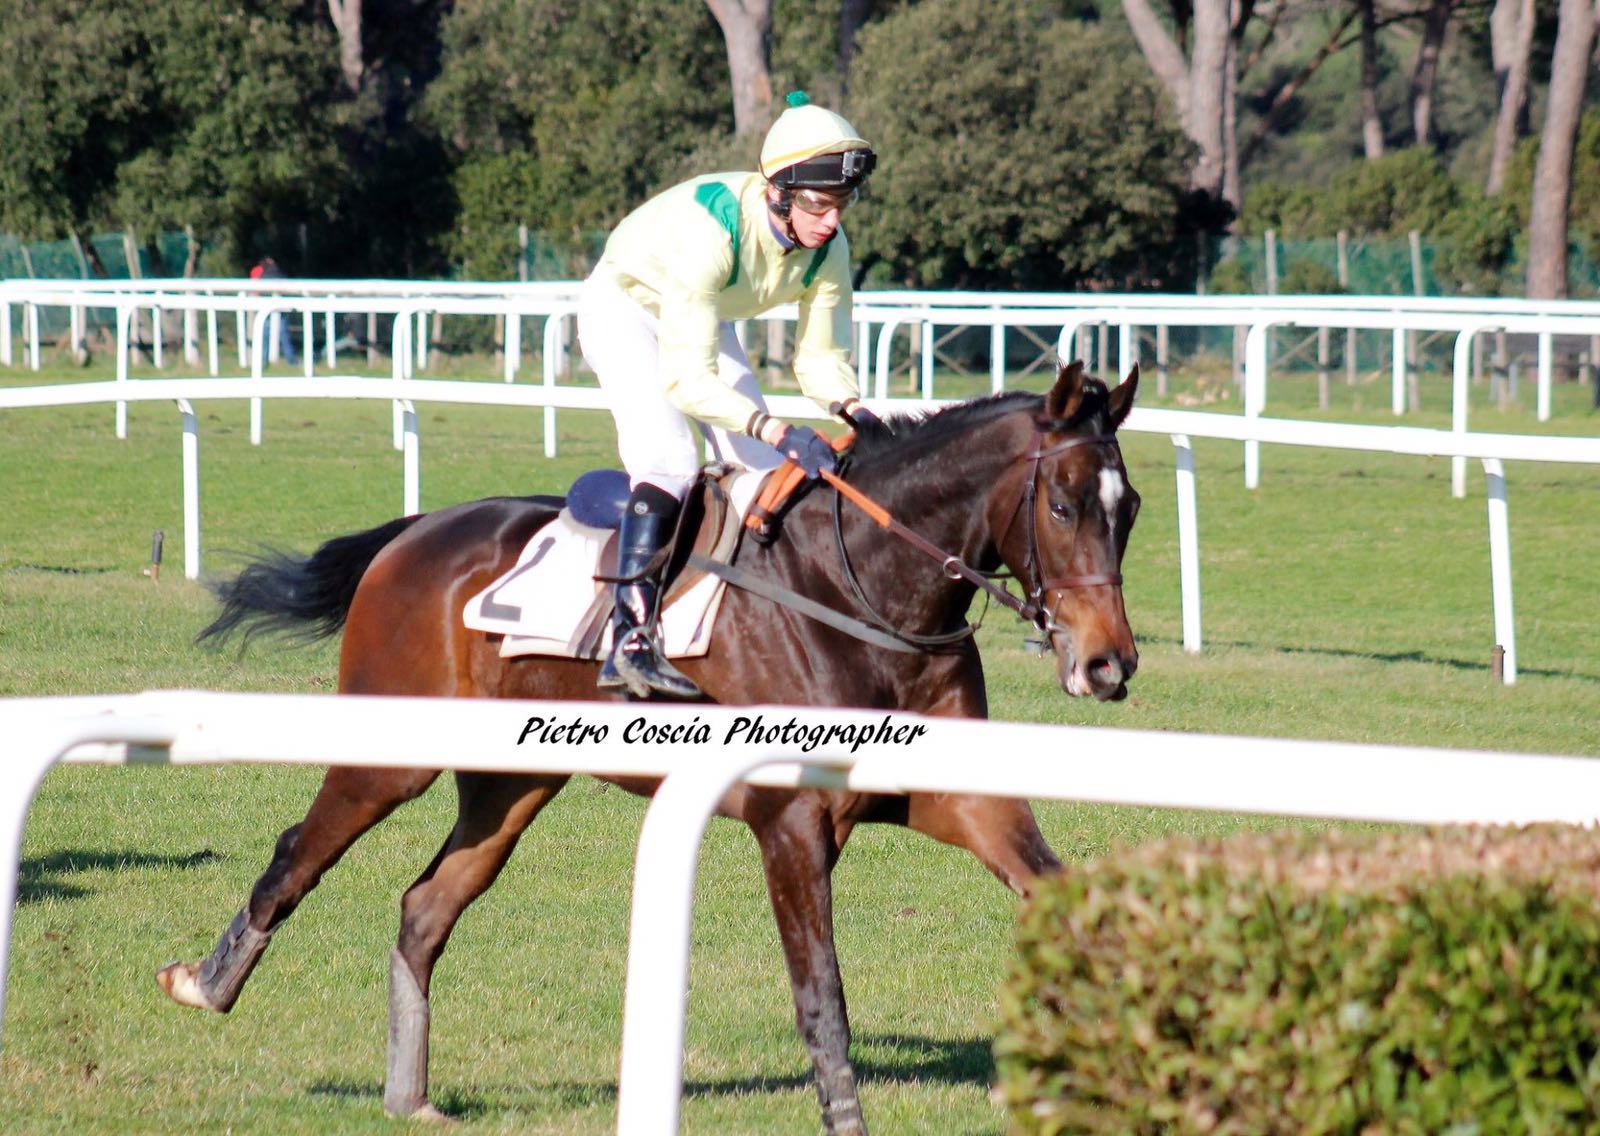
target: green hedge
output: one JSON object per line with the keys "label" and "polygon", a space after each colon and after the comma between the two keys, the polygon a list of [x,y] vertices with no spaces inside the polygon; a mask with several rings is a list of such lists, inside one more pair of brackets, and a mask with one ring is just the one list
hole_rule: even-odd
{"label": "green hedge", "polygon": [[1019,956],[1002,992],[996,1055],[1000,1090],[1017,1133],[1403,1134],[1600,1133],[1600,844],[1592,831],[1536,826],[1520,830],[1446,829],[1398,832],[1285,832],[1206,843],[1174,840],[1123,852],[1049,881],[1025,904],[1019,928]]}

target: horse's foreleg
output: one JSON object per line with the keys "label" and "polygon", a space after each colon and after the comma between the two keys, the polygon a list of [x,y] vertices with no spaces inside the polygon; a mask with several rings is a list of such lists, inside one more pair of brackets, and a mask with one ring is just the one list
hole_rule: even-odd
{"label": "horse's foreleg", "polygon": [[323,784],[303,821],[280,834],[270,865],[255,884],[247,904],[236,915],[210,955],[199,963],[172,963],[158,971],[157,982],[179,1004],[228,1013],[278,927],[355,840],[405,802],[417,797],[438,776],[437,771],[398,769],[387,770],[334,767],[327,771]]}
{"label": "horse's foreleg", "polygon": [[835,949],[830,874],[839,853],[833,821],[814,795],[784,795],[752,790],[745,811],[761,850],[769,895],[775,914],[791,983],[798,1029],[811,1057],[825,1132],[833,1136],[865,1136],[866,1130],[848,1052],[851,1038],[843,987]]}
{"label": "horse's foreleg", "polygon": [[920,793],[908,795],[905,825],[943,842],[964,848],[973,853],[1000,881],[1020,895],[1028,894],[1036,877],[1061,870],[1061,862],[1042,837],[1030,805],[1024,800],[960,794]]}
{"label": "horse's foreleg", "polygon": [[521,776],[457,774],[459,805],[456,827],[430,865],[404,894],[399,938],[390,960],[390,1016],[384,1108],[390,1115],[433,1120],[442,1116],[428,1101],[429,992],[433,968],[443,952],[455,924],[468,905],[494,882],[527,826],[564,785],[567,776]]}

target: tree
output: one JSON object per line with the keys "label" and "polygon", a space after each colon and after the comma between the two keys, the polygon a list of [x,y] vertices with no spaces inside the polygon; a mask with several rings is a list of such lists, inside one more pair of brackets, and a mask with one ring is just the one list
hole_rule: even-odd
{"label": "tree", "polygon": [[772,0],[705,0],[722,30],[726,46],[732,89],[735,134],[754,134],[765,130],[770,121],[773,94],[770,70],[770,49],[772,26]]}
{"label": "tree", "polygon": [[1362,134],[1365,157],[1370,160],[1381,158],[1384,152],[1384,134],[1379,107],[1378,90],[1380,78],[1376,14],[1374,0],[1358,0],[1361,13],[1361,41],[1362,56],[1361,79],[1361,100]]}
{"label": "tree", "polygon": [[1121,29],[1063,19],[1035,0],[923,0],[861,30],[849,112],[881,156],[869,199],[845,220],[858,262],[874,264],[877,277],[905,286],[1052,290],[1084,286],[1147,287],[1173,283],[1172,249],[1191,148],[1169,119],[1159,92],[1141,67],[1087,62],[1124,59],[1129,46]]}
{"label": "tree", "polygon": [[1414,146],[1428,146],[1432,140],[1432,124],[1433,102],[1437,80],[1440,54],[1456,0],[1432,0],[1427,10],[1410,87]]}
{"label": "tree", "polygon": [[362,24],[362,0],[327,0],[330,18],[338,36],[340,72],[347,91],[352,95],[359,94],[362,89],[366,71],[366,61],[363,47]]}
{"label": "tree", "polygon": [[700,0],[593,0],[576,8],[563,0],[483,0],[456,8],[443,22],[441,73],[424,100],[423,118],[447,143],[455,165],[451,176],[460,208],[450,249],[482,275],[507,275],[512,269],[506,258],[516,223],[522,222],[562,240],[586,243],[591,233],[602,232],[678,172],[685,155],[730,131],[727,101],[714,93],[727,90],[728,71],[716,25]]}
{"label": "tree", "polygon": [[250,232],[275,217],[304,216],[335,175],[327,94],[331,84],[330,37],[296,9],[273,0],[155,0],[135,7],[109,0],[78,0],[44,10],[23,0],[0,0],[0,22],[16,55],[14,67],[0,71],[0,132],[8,139],[8,160],[0,165],[0,226],[31,236],[50,236],[90,228],[192,227],[217,244],[223,266],[247,256]]}
{"label": "tree", "polygon": [[[1184,5],[1193,23],[1187,28],[1181,21],[1177,31],[1192,43],[1187,58],[1183,47],[1160,21],[1148,0],[1122,0],[1122,8],[1145,60],[1174,102],[1185,133],[1198,147],[1198,156],[1190,176],[1190,187],[1237,206],[1241,203],[1235,155],[1229,155],[1228,146],[1235,119],[1234,93],[1236,77],[1236,58],[1229,0],[1193,0],[1192,6]],[[1230,167],[1235,177],[1229,181]]]}
{"label": "tree", "polygon": [[1498,194],[1503,187],[1508,164],[1517,139],[1525,129],[1528,100],[1528,76],[1535,20],[1534,0],[1496,0],[1491,17],[1491,52],[1500,96],[1486,189],[1490,195]]}
{"label": "tree", "polygon": [[1529,245],[1526,292],[1529,298],[1564,298],[1567,294],[1567,250],[1573,157],[1596,26],[1595,0],[1561,0],[1546,116],[1540,140],[1530,208]]}

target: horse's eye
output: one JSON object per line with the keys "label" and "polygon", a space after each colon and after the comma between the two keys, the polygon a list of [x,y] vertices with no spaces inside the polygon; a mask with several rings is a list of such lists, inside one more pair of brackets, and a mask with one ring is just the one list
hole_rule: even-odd
{"label": "horse's eye", "polygon": [[1071,507],[1065,503],[1057,501],[1050,504],[1050,514],[1056,521],[1066,522],[1071,519]]}

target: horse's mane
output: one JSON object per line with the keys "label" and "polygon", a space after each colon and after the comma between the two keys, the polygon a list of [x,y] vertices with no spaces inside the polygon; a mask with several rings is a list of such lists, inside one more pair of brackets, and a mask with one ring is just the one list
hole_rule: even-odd
{"label": "horse's mane", "polygon": [[1019,411],[1028,411],[1042,428],[1062,432],[1079,426],[1107,410],[1107,389],[1098,379],[1085,379],[1082,400],[1068,419],[1045,418],[1043,395],[1022,391],[1008,391],[947,406],[936,411],[892,417],[881,426],[859,431],[851,454],[854,463],[891,465],[902,463],[954,444],[978,427]]}

